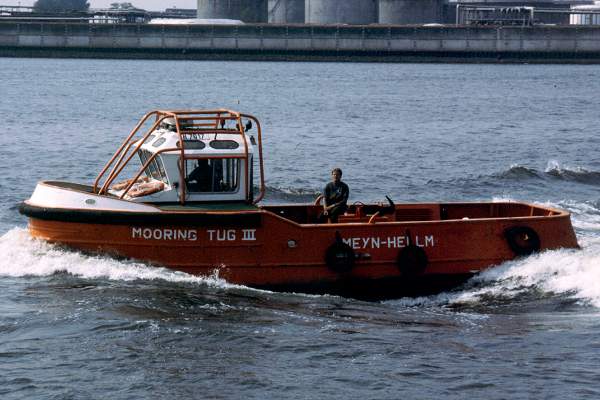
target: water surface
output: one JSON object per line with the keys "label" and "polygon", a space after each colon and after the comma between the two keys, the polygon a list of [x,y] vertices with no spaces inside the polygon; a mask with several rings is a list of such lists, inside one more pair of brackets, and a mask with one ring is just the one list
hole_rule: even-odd
{"label": "water surface", "polygon": [[[0,359],[0,397],[8,399],[37,398],[74,399],[104,398],[329,399],[468,398],[598,398],[600,394],[600,285],[600,164],[599,149],[600,71],[596,66],[279,63],[0,59],[0,109],[4,157],[0,158]],[[16,205],[29,196],[39,179],[57,179],[90,183],[138,119],[149,110],[228,107],[256,115],[263,122],[268,190],[266,202],[308,202],[321,190],[333,166],[342,167],[353,201],[382,201],[387,193],[396,201],[525,200],[570,210],[582,250],[551,251],[506,263],[477,277],[463,287],[436,296],[371,303],[337,297],[265,292],[229,284],[217,277],[198,278],[134,262],[80,254],[30,239]]]}

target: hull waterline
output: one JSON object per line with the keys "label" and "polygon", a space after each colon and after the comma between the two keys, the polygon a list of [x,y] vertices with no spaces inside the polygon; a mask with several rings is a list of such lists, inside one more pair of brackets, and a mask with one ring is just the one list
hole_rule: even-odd
{"label": "hull waterline", "polygon": [[[336,224],[305,223],[299,220],[317,212],[311,205],[275,206],[238,211],[176,211],[134,212],[107,210],[62,209],[54,207],[41,207],[25,202],[20,211],[28,217],[31,236],[79,250],[134,259],[195,275],[210,276],[215,274],[229,282],[263,289],[312,293],[327,293],[371,299],[435,293],[458,285],[482,270],[519,256],[507,238],[507,232],[515,228],[532,230],[538,238],[540,246],[533,251],[563,248],[577,248],[577,244],[568,213],[520,203],[398,204],[394,218],[421,213],[416,218],[423,219],[423,210],[431,210],[431,221],[382,220],[369,223],[353,220],[351,215],[345,216],[347,222]],[[331,265],[326,255],[336,246],[350,247],[353,259],[347,267],[342,259],[341,269]],[[401,265],[402,253],[415,248],[426,256],[426,265],[420,265],[418,260],[411,261],[414,265]],[[517,210],[536,215],[503,216]],[[483,216],[483,210],[495,215]],[[472,217],[457,217],[464,214]]]}

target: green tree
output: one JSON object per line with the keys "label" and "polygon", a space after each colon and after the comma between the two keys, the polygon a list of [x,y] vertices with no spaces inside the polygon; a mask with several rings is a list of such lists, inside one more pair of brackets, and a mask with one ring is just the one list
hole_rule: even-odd
{"label": "green tree", "polygon": [[89,3],[85,0],[37,0],[34,5],[35,11],[42,12],[66,12],[81,11],[85,11],[89,9]]}

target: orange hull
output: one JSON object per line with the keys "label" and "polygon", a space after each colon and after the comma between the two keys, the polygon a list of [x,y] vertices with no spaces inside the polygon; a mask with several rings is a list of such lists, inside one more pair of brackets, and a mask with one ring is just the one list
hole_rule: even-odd
{"label": "orange hull", "polygon": [[[521,253],[506,234],[516,227],[537,236],[537,247],[532,251],[578,247],[569,214],[561,211],[518,203],[466,203],[462,204],[417,204],[397,205],[394,214],[374,220],[356,205],[336,224],[321,224],[311,223],[320,208],[307,205],[269,206],[253,211],[209,212],[163,212],[148,216],[112,215],[108,212],[90,217],[80,213],[68,217],[68,210],[59,217],[56,213],[25,206],[22,212],[30,217],[29,227],[32,236],[78,249],[136,259],[197,275],[210,275],[217,271],[219,276],[232,283],[264,288],[297,288],[309,292],[331,291],[327,287],[338,287],[343,292],[343,288],[367,282],[389,281],[416,287],[414,282],[443,277],[453,283],[489,267],[531,252],[527,248]],[[352,265],[342,271],[332,267],[327,257],[330,247],[337,243],[351,249]],[[407,247],[418,248],[426,257],[424,267],[410,274],[399,265],[402,253]]]}

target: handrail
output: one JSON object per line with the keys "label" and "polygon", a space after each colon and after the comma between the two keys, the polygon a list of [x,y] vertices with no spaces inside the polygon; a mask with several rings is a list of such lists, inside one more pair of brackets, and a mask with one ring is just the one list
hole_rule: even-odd
{"label": "handrail", "polygon": [[175,116],[176,129],[178,134],[180,146],[180,162],[181,164],[179,170],[179,182],[180,198],[179,200],[181,205],[185,205],[186,191],[187,189],[185,183],[185,177],[187,174],[186,168],[187,168],[185,161],[185,147],[179,124],[179,119]]}
{"label": "handrail", "polygon": [[213,109],[211,110],[156,110],[160,113],[169,114],[174,114],[182,116],[189,115],[199,115],[224,114],[236,115],[240,113],[229,109]]}
{"label": "handrail", "polygon": [[[213,112],[209,111],[198,111],[178,113],[176,112],[167,112],[175,118],[176,130],[181,144],[180,151],[180,156],[181,164],[179,169],[180,173],[180,202],[183,206],[185,202],[187,189],[184,184],[186,173],[186,166],[185,159],[191,159],[186,156],[183,136],[197,134],[239,134],[244,138],[245,148],[245,159],[248,160],[248,148],[242,126],[240,114],[237,112],[229,110],[218,110]],[[199,132],[191,132],[186,130],[182,130],[180,124],[180,119],[186,119],[184,116],[194,120],[214,120],[217,126],[222,120],[237,120],[237,130],[212,129],[202,130]],[[206,115],[212,113],[212,117],[196,117],[198,116],[189,117],[192,115]],[[247,178],[248,161],[245,163],[246,174]],[[248,198],[248,185],[246,188],[246,198]],[[229,114],[229,116],[222,116],[223,112]]]}
{"label": "handrail", "polygon": [[148,167],[151,163],[151,162],[155,160],[158,155],[164,152],[177,150],[179,150],[175,148],[171,148],[169,149],[165,149],[158,151],[151,156],[142,166],[138,172],[125,189],[119,198],[123,200],[124,197],[135,183],[137,182],[137,180],[141,175]]}
{"label": "handrail", "polygon": [[[261,125],[258,119],[252,115],[246,114],[240,114],[244,117],[250,119],[254,121],[256,125],[258,139],[259,157],[259,172],[260,180],[259,195],[253,200],[253,204],[257,204],[259,202],[264,198],[265,194],[264,166],[262,146],[262,130]],[[253,182],[249,182],[249,184],[253,184]]]}
{"label": "handrail", "polygon": [[189,130],[183,129],[181,132],[182,135],[207,134],[240,134],[240,131],[236,129],[237,130],[229,129],[209,129],[193,130]]}
{"label": "handrail", "polygon": [[[167,116],[162,117],[157,119],[152,126],[139,142],[137,146],[131,154],[127,158],[124,162],[114,166],[111,172],[106,181],[100,190],[98,194],[104,193],[117,176],[121,173],[124,168],[138,151],[147,139],[156,128]],[[122,158],[119,159],[122,161]]]}
{"label": "handrail", "polygon": [[[127,145],[124,150],[125,151],[122,151],[116,163],[108,174],[107,181],[112,177],[114,173],[116,168],[120,165],[123,159],[129,152],[131,148],[135,143],[136,142],[135,140],[131,140]],[[104,183],[99,192],[100,194],[106,191]]]}
{"label": "handrail", "polygon": [[246,137],[243,133],[242,120],[241,114],[237,119],[237,123],[236,125],[239,130],[244,143],[244,158],[246,159],[246,163],[244,165],[244,174],[246,182],[247,182],[245,190],[245,196],[247,200],[250,196],[250,186],[253,182],[249,182],[249,152],[248,145]]}
{"label": "handrail", "polygon": [[[247,185],[245,196],[247,200],[255,204],[262,200],[265,194],[264,165],[262,150],[262,128],[257,118],[253,116],[226,109],[218,109],[216,110],[181,110],[173,111],[157,110],[149,112],[142,118],[113,155],[96,178],[93,188],[94,193],[102,194],[108,191],[111,184],[122,172],[149,137],[166,118],[173,118],[175,122],[175,131],[179,139],[180,145],[176,148],[169,148],[152,153],[125,189],[120,198],[125,196],[144,172],[159,155],[166,152],[179,152],[179,195],[181,204],[185,203],[187,189],[185,184],[186,166],[185,160],[211,158],[210,155],[186,154],[184,140],[191,135],[222,135],[241,135],[244,146],[244,155],[221,156],[217,158],[230,158],[245,159],[244,174]],[[260,182],[260,194],[254,199],[250,198],[253,183],[249,175],[250,167],[250,145],[242,122],[242,118],[253,121],[257,129]],[[141,139],[133,140],[134,137],[152,115],[157,119]],[[225,121],[235,121],[236,128],[225,128]],[[106,181],[100,186],[100,182],[105,175]],[[201,121],[211,121],[205,124]]]}
{"label": "handrail", "polygon": [[119,148],[114,154],[113,156],[100,172],[95,181],[93,187],[93,193],[97,193],[98,184],[100,180],[107,170],[117,157],[126,145],[137,132],[140,128],[146,121],[149,117],[159,112],[157,111],[151,111],[142,117],[142,118],[128,136]]}

